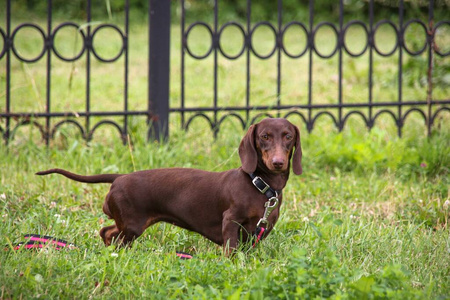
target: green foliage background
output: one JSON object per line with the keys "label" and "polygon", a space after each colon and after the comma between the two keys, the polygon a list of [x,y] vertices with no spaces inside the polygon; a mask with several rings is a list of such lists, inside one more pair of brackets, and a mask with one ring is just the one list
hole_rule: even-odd
{"label": "green foliage background", "polygon": [[[85,12],[86,0],[67,1],[63,0],[52,0],[52,6],[56,15],[80,19],[86,18]],[[247,0],[228,0],[219,2],[220,10],[219,16],[221,20],[244,19],[247,12]],[[283,17],[289,20],[297,20],[301,21],[308,20],[309,12],[309,0],[283,0]],[[314,15],[319,20],[338,21],[339,15],[339,1],[329,0],[314,1]],[[267,0],[252,1],[252,17],[256,20],[267,20],[272,21],[276,20],[276,15],[272,13],[277,6],[277,1]],[[345,0],[344,8],[347,17],[368,20],[369,1],[363,0]],[[47,1],[35,0],[16,0],[12,2],[14,7],[22,11],[28,11],[41,17],[46,15],[47,7]],[[377,17],[384,18],[397,18],[399,1],[379,0],[374,0],[374,7]],[[186,9],[197,18],[209,18],[210,13],[214,2],[205,0],[186,0]],[[92,6],[93,14],[101,14],[110,7],[112,13],[121,13],[125,8],[125,0],[92,0]],[[427,18],[429,1],[411,0],[404,3],[405,17],[412,15],[420,15]],[[148,5],[148,0],[129,0],[131,11],[134,20],[147,17]],[[446,14],[445,10],[450,8],[450,0],[435,0],[435,17],[442,20]],[[172,1],[172,22],[179,22],[179,11],[180,1]]]}

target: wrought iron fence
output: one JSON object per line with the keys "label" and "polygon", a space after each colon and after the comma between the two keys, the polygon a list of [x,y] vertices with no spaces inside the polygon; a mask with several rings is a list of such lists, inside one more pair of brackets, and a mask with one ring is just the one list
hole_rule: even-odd
{"label": "wrought iron fence", "polygon": [[[167,131],[161,128],[158,114],[167,114],[167,111],[160,111],[168,101],[169,74],[168,70],[169,60],[170,18],[170,1],[149,0],[149,10],[148,14],[152,16],[149,23],[150,32],[149,41],[150,52],[149,59],[149,81],[148,110],[129,110],[128,90],[129,86],[129,1],[125,0],[124,20],[123,29],[114,24],[96,24],[91,18],[92,0],[86,0],[86,22],[79,24],[72,22],[64,22],[55,26],[52,21],[52,0],[47,0],[47,29],[30,22],[23,23],[12,29],[11,0],[7,0],[4,8],[6,12],[6,28],[0,27],[0,33],[3,40],[3,47],[0,51],[0,61],[5,59],[5,91],[0,112],[0,131],[6,143],[13,138],[17,130],[22,126],[29,125],[37,127],[47,144],[55,135],[62,125],[69,123],[77,128],[85,140],[90,140],[97,129],[105,125],[114,127],[118,132],[123,142],[126,143],[130,116],[147,116],[148,122],[153,124],[148,131],[148,137],[159,139],[160,132],[167,136]],[[52,60],[54,56],[65,62],[72,62],[85,59],[86,70],[85,75],[85,111],[74,111],[56,112],[51,110],[52,101],[59,101],[53,99],[51,95],[52,69]],[[45,112],[22,112],[12,111],[11,104],[22,100],[11,96],[12,85],[10,80],[14,74],[11,64],[13,58],[23,63],[32,63],[46,59],[46,67],[44,71],[46,75],[46,99]],[[122,58],[124,63],[123,84],[123,109],[114,111],[92,111],[91,106],[91,88],[92,58],[104,63],[113,63]],[[15,45],[15,39],[18,33],[25,28],[32,28],[38,31],[43,40],[43,48],[37,56],[29,58],[22,56]],[[106,28],[112,29],[119,35],[122,43],[119,53],[112,58],[104,58],[97,52],[93,42],[95,35]],[[81,50],[72,57],[67,57],[60,53],[54,42],[61,29],[74,27],[81,36],[82,44]],[[92,124],[93,117],[103,117],[98,123]],[[110,117],[122,117],[121,125]],[[55,123],[51,123],[52,119],[62,119]],[[84,118],[84,126],[78,119]],[[41,119],[44,119],[43,125]]]}
{"label": "wrought iron fence", "polygon": [[[183,128],[188,128],[193,120],[200,117],[207,120],[216,135],[219,130],[221,123],[230,116],[237,118],[244,127],[264,115],[272,117],[267,111],[274,111],[276,116],[287,117],[297,114],[311,132],[316,122],[321,116],[328,115],[339,130],[343,129],[349,117],[355,114],[360,116],[367,127],[372,128],[380,115],[388,114],[392,117],[398,129],[398,136],[402,135],[402,128],[408,115],[413,112],[418,112],[423,118],[430,134],[432,126],[438,116],[444,111],[449,111],[450,98],[448,92],[445,99],[434,99],[432,79],[434,70],[434,56],[449,57],[450,51],[443,52],[436,44],[436,31],[450,24],[449,20],[434,21],[434,1],[430,1],[428,22],[426,23],[418,19],[404,20],[404,2],[399,0],[398,25],[389,20],[382,20],[375,23],[374,1],[369,1],[369,24],[355,19],[344,24],[344,9],[343,0],[339,1],[339,21],[337,25],[327,21],[315,25],[314,0],[309,0],[309,23],[297,21],[283,22],[282,0],[277,1],[277,19],[276,24],[264,21],[251,24],[252,9],[251,0],[247,1],[246,24],[231,21],[219,26],[218,21],[219,6],[217,0],[214,3],[214,18],[213,25],[203,22],[196,22],[185,24],[184,0],[181,0],[182,5],[181,27],[182,25],[181,78],[181,105],[177,108],[171,108],[170,111],[180,113]],[[186,107],[184,91],[186,71],[185,62],[187,56],[201,61],[213,55],[214,65],[214,92],[211,107]],[[245,106],[218,106],[218,60],[219,56],[229,60],[245,57],[246,63],[246,83]],[[283,104],[281,65],[282,58],[298,59],[307,56],[308,65],[307,104]],[[276,79],[276,105],[258,105],[258,99],[254,100],[250,91],[251,59],[265,60],[276,57],[277,70]],[[368,53],[368,94],[360,97],[362,101],[346,103],[342,93],[344,64],[343,55],[358,58]],[[329,59],[338,55],[337,103],[317,103],[313,97],[313,64],[316,58]],[[398,72],[397,97],[388,101],[374,101],[373,93],[374,55],[383,57],[398,56]],[[403,67],[405,54],[412,56],[417,56],[427,53],[427,99],[403,99]],[[194,27],[205,27],[211,36],[211,44],[206,53],[199,55],[192,52],[187,40]],[[222,33],[229,27],[236,27],[243,37],[244,42],[240,51],[234,55],[227,54],[221,46]],[[253,43],[253,35],[261,26],[267,26],[275,37],[275,42],[271,51],[265,55],[257,52]],[[306,36],[305,48],[297,53],[290,53],[284,42],[284,35],[293,26],[299,27]],[[321,53],[315,40],[317,32],[324,27],[330,27],[336,38],[336,45],[330,53]],[[356,53],[345,42],[346,35],[351,26],[360,26],[365,34],[366,42],[362,50]],[[394,29],[396,39],[394,47],[388,51],[383,51],[376,42],[375,35],[384,24]],[[410,49],[406,43],[405,31],[415,23],[423,29],[424,42],[420,49]],[[250,112],[260,112],[251,117]],[[220,116],[221,112],[229,112]],[[187,118],[186,113],[192,113]]]}
{"label": "wrought iron fence", "polygon": [[[0,50],[0,61],[5,61],[5,90],[0,112],[0,131],[6,143],[12,138],[19,127],[32,124],[38,128],[47,144],[63,124],[69,123],[78,128],[84,139],[90,140],[96,130],[104,125],[115,127],[125,143],[129,132],[129,116],[145,116],[150,124],[147,134],[149,138],[161,139],[168,136],[169,114],[179,114],[182,128],[187,130],[196,118],[206,119],[216,136],[222,123],[229,118],[236,118],[243,128],[263,116],[289,117],[296,115],[306,124],[306,128],[311,131],[319,118],[324,115],[328,116],[339,130],[343,129],[350,116],[358,115],[370,130],[379,117],[386,114],[393,118],[400,137],[406,119],[413,111],[422,116],[430,134],[437,117],[449,110],[450,98],[437,99],[433,97],[433,76],[435,58],[448,59],[450,51],[444,50],[436,44],[436,34],[439,30],[450,26],[450,20],[434,21],[435,2],[430,0],[428,22],[417,19],[404,20],[404,1],[399,1],[398,24],[388,20],[375,21],[374,0],[369,1],[369,23],[354,20],[344,23],[344,1],[339,1],[339,23],[321,22],[315,25],[314,0],[309,0],[309,22],[294,21],[284,22],[282,0],[277,0],[277,24],[266,21],[252,23],[252,0],[246,0],[247,10],[245,23],[227,22],[219,26],[219,0],[214,0],[213,24],[198,21],[186,25],[185,1],[181,0],[181,66],[180,105],[169,105],[170,59],[170,1],[149,0],[149,65],[147,110],[130,110],[128,105],[129,91],[129,3],[125,0],[125,15],[123,29],[113,24],[91,24],[91,0],[86,3],[86,25],[81,31],[79,23],[67,22],[55,25],[52,20],[52,0],[47,0],[47,29],[28,21],[12,29],[11,0],[7,0],[5,6],[6,16],[5,27],[0,27],[0,35],[4,45]],[[55,56],[62,61],[71,62],[85,59],[86,67],[86,80],[85,107],[83,111],[56,112],[51,110],[53,98],[51,93],[52,71],[52,60]],[[46,103],[44,112],[21,112],[11,110],[11,103],[21,100],[11,96],[13,71],[11,67],[12,58],[27,64],[46,59]],[[91,106],[91,85],[92,59],[107,63],[116,62],[123,57],[123,109],[115,111],[92,111]],[[213,94],[210,107],[187,105],[186,78],[189,74],[186,59],[202,60],[211,56],[213,60]],[[218,82],[219,58],[234,61],[240,58],[245,59],[245,95],[242,105],[219,105],[220,92]],[[281,66],[283,58],[296,59],[307,58],[307,103],[285,103],[282,87],[282,75]],[[251,96],[251,60],[267,60],[272,58],[276,59],[275,105],[262,105]],[[337,103],[316,103],[313,94],[314,59],[330,59],[337,56]],[[347,102],[343,94],[343,72],[345,68],[344,56],[359,58],[368,55],[367,95],[361,95],[361,101]],[[375,101],[373,94],[374,86],[374,56],[389,57],[398,56],[396,100]],[[403,67],[406,56],[418,56],[427,54],[426,99],[403,99]],[[27,27],[37,30],[44,41],[42,50],[36,57],[24,58],[16,48],[15,37],[20,30]],[[93,38],[104,28],[112,29],[120,35],[122,42],[121,51],[113,58],[103,58],[95,49]],[[82,37],[83,43],[81,51],[70,58],[60,53],[54,42],[59,31],[67,27],[77,28]],[[199,27],[206,29],[210,36],[211,43],[206,53],[199,55],[193,52],[188,41],[191,31]],[[235,54],[226,53],[221,44],[222,33],[231,26],[242,34],[243,41],[242,48]],[[261,54],[255,48],[253,37],[258,28],[265,26],[273,34],[275,42],[269,53]],[[306,38],[304,49],[293,54],[285,45],[284,38],[287,31],[294,27],[300,28]],[[336,36],[336,45],[329,54],[321,52],[316,41],[317,32],[326,26]],[[395,34],[395,45],[390,51],[382,51],[376,41],[375,36],[382,25],[391,27]],[[360,51],[354,53],[346,42],[346,35],[353,26],[358,26],[363,30],[366,43]],[[423,29],[424,43],[417,49],[411,49],[406,42],[405,32],[413,24]],[[93,117],[103,117],[96,124],[92,123]],[[122,122],[115,121],[110,117],[121,117]],[[84,118],[84,125],[80,123],[80,118]]]}

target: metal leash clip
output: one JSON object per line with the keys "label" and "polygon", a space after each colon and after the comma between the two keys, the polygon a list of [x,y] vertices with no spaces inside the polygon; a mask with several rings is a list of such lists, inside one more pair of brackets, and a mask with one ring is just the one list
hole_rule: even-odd
{"label": "metal leash clip", "polygon": [[278,205],[279,201],[278,197],[278,193],[277,192],[275,197],[271,197],[265,204],[265,211],[263,216],[258,222],[257,226],[260,227],[261,224],[265,224],[267,227],[268,223],[269,225],[268,218],[271,213]]}

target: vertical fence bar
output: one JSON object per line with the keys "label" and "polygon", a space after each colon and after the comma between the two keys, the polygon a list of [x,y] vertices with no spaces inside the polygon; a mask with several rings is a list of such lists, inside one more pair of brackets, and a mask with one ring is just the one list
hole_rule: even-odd
{"label": "vertical fence bar", "polygon": [[49,145],[50,133],[50,116],[49,116],[51,109],[51,53],[52,45],[53,41],[51,23],[52,25],[52,0],[47,0],[47,39],[46,43],[47,59],[47,63],[46,70],[47,74],[46,91],[46,109],[47,117],[46,115],[45,137],[45,141],[47,146]]}
{"label": "vertical fence bar", "polygon": [[[11,105],[10,85],[11,83],[11,48],[12,44],[11,35],[11,0],[6,0],[6,39],[5,43],[6,51],[6,108],[5,108],[7,115],[12,111],[10,109]],[[6,126],[4,135],[5,143],[8,144],[10,137],[10,122],[11,120],[9,114],[6,117]]]}
{"label": "vertical fence bar", "polygon": [[247,18],[246,22],[247,28],[247,34],[245,44],[246,42],[246,97],[246,123],[248,123],[249,122],[250,112],[249,108],[250,104],[250,62],[251,54],[250,56],[251,50],[251,0],[247,0]]}
{"label": "vertical fence bar", "polygon": [[91,64],[90,64],[92,44],[91,27],[91,0],[87,0],[87,30],[85,45],[86,45],[86,102],[85,106],[86,114],[85,120],[86,124],[86,139],[88,142],[91,138],[90,129],[90,76],[91,78],[90,70]]}
{"label": "vertical fence bar", "polygon": [[312,118],[312,77],[313,62],[314,40],[314,30],[313,26],[314,26],[313,20],[314,16],[313,17],[314,9],[314,0],[310,0],[309,3],[309,30],[310,30],[308,39],[309,49],[309,59],[308,82],[308,121],[307,128],[308,132],[311,132],[313,127]]}
{"label": "vertical fence bar", "polygon": [[125,29],[124,46],[123,44],[124,50],[124,113],[125,111],[124,118],[124,125],[122,135],[122,139],[125,145],[127,141],[128,127],[128,113],[127,115],[128,109],[128,63],[129,65],[128,55],[129,39],[128,41],[129,33],[129,0],[125,0]]}
{"label": "vertical fence bar", "polygon": [[218,65],[218,46],[219,41],[218,36],[218,0],[215,0],[214,5],[214,31],[212,39],[213,46],[214,52],[214,69],[213,73],[214,81],[214,104],[213,102],[214,110],[214,126],[213,130],[214,134],[214,138],[217,138],[219,127],[217,123],[217,115],[218,93],[218,71],[217,73]]}
{"label": "vertical fence bar", "polygon": [[368,109],[369,131],[373,126],[373,121],[372,117],[373,113],[372,103],[373,101],[373,60],[374,36],[373,32],[374,12],[374,0],[370,0],[369,3],[369,32],[368,36],[369,52],[369,76],[368,81],[369,79],[368,85],[369,83],[368,90],[368,98],[369,105]]}
{"label": "vertical fence bar", "polygon": [[148,132],[148,138],[160,141],[168,139],[169,130],[169,96],[170,52],[170,1],[149,0],[149,76],[148,105],[151,121],[151,127]]}
{"label": "vertical fence bar", "polygon": [[342,49],[343,45],[343,16],[344,12],[343,5],[343,0],[339,0],[339,23],[338,46],[338,52],[339,50],[338,57],[338,104],[339,102],[338,114],[339,126],[338,124],[339,131],[342,131],[343,127],[342,118],[342,84],[343,66],[342,68],[343,62],[342,64],[343,58],[343,53]]}
{"label": "vertical fence bar", "polygon": [[400,0],[399,5],[399,17],[398,40],[399,57],[398,62],[398,104],[399,102],[398,109],[398,124],[397,122],[398,130],[398,136],[401,137],[402,135],[402,128],[403,124],[402,113],[402,105],[401,107],[402,99],[402,75],[403,49],[404,44],[403,41],[403,15],[404,11],[403,0]]}
{"label": "vertical fence bar", "polygon": [[181,55],[181,73],[180,77],[181,83],[181,125],[183,130],[185,127],[185,110],[184,112],[185,104],[185,46],[186,42],[185,33],[185,1],[181,0]]}
{"label": "vertical fence bar", "polygon": [[432,136],[431,135],[431,128],[433,120],[432,119],[432,107],[431,103],[433,96],[433,87],[432,78],[433,72],[434,38],[435,34],[434,29],[434,0],[430,0],[429,7],[428,31],[427,35],[428,49],[428,61],[427,84],[427,129],[428,137]]}
{"label": "vertical fence bar", "polygon": [[[278,0],[278,5],[277,9],[278,15],[277,19],[278,23],[278,30],[276,39],[277,51],[277,102],[277,106],[280,107],[281,103],[281,61],[282,31],[282,0]],[[278,108],[277,112],[277,116],[279,119],[280,115],[280,111]]]}

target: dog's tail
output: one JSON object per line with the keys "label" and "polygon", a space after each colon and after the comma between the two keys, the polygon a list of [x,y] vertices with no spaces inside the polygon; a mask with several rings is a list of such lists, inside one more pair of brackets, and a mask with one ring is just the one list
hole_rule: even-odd
{"label": "dog's tail", "polygon": [[125,175],[123,174],[103,174],[86,176],[75,174],[65,170],[61,169],[50,169],[45,171],[37,172],[36,175],[46,175],[54,173],[57,173],[62,175],[68,178],[79,182],[90,183],[112,183],[119,177]]}

